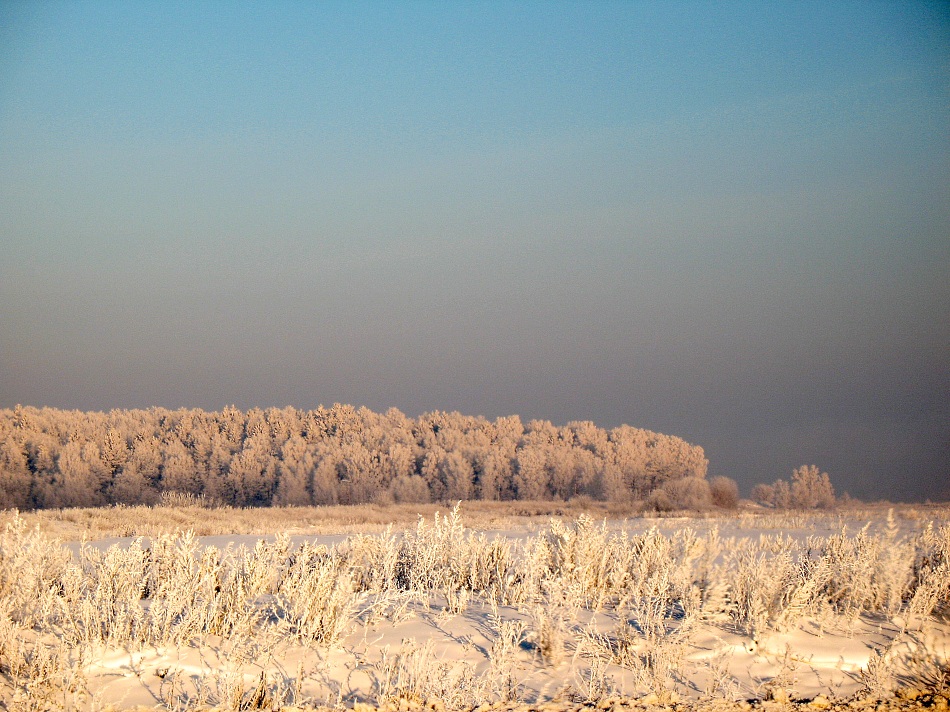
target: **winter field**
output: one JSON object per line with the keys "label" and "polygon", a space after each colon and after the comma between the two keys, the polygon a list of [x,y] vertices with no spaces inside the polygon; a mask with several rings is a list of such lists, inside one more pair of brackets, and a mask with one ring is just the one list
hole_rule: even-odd
{"label": "winter field", "polygon": [[360,708],[367,705],[397,709],[527,705],[552,709],[573,705],[709,705],[748,700],[778,709],[800,700],[819,710],[843,701],[898,698],[945,709],[950,673],[950,506],[854,507],[820,514],[749,509],[727,516],[641,516],[599,503],[465,503],[454,510],[428,506],[243,509],[207,509],[186,501],[170,506],[0,513],[0,707],[17,710]]}

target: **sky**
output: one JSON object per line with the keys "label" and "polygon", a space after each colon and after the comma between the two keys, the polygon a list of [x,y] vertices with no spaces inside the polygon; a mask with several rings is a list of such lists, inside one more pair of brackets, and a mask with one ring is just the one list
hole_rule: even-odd
{"label": "sky", "polygon": [[314,407],[340,402],[415,415],[434,410],[614,426],[624,423],[682,437],[705,448],[712,475],[734,477],[744,491],[811,463],[828,472],[838,491],[863,499],[950,499],[950,11],[940,2],[322,2],[0,2],[0,407],[27,405],[86,410],[151,407]]}

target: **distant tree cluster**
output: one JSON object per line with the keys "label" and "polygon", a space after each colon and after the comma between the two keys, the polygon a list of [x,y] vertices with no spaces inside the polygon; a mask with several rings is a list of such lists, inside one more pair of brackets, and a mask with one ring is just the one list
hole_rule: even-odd
{"label": "distant tree cluster", "polygon": [[646,504],[658,511],[689,510],[705,510],[713,506],[725,509],[735,509],[739,502],[739,493],[737,483],[728,477],[718,476],[708,480],[702,477],[688,476],[669,480],[661,485],[648,496]]}
{"label": "distant tree cluster", "polygon": [[800,466],[793,471],[791,484],[781,478],[771,485],[763,484],[756,485],[752,491],[752,499],[758,503],[777,508],[812,509],[826,509],[834,507],[836,503],[836,496],[828,474],[821,472],[816,465]]}
{"label": "distant tree cluster", "polygon": [[559,427],[537,419],[524,424],[517,415],[492,420],[436,411],[413,419],[393,408],[382,414],[339,404],[308,411],[291,408],[241,411],[231,406],[215,413],[194,409],[113,410],[107,413],[24,407],[0,410],[0,507],[22,509],[156,503],[166,492],[192,495],[232,506],[351,504],[369,502],[402,502],[566,499],[579,495],[607,501],[652,501],[657,508],[679,508],[693,504],[733,506],[738,493],[726,478],[705,479],[708,463],[702,448],[675,437],[626,426],[605,430],[586,420]]}

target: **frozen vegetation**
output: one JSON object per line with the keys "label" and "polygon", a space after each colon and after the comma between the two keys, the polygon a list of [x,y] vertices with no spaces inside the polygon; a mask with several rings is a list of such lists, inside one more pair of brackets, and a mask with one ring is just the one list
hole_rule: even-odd
{"label": "frozen vegetation", "polygon": [[209,502],[236,507],[373,503],[418,503],[466,500],[565,500],[581,495],[609,502],[649,501],[658,508],[692,507],[734,497],[725,477],[706,482],[707,462],[702,448],[678,438],[624,425],[607,431],[585,420],[558,427],[540,419],[523,423],[517,415],[490,420],[439,411],[411,418],[392,408],[383,414],[345,404],[305,411],[292,408],[241,411],[231,407],[215,413],[198,410],[116,410],[105,413],[22,407],[0,410],[0,507],[21,509],[155,504],[166,494],[204,497]]}
{"label": "frozen vegetation", "polygon": [[[187,531],[114,541],[65,543],[44,532],[53,520],[7,512],[0,543],[0,706],[15,710],[129,708],[139,705],[169,709],[283,709],[315,705],[472,708],[485,704],[574,704],[626,698],[657,705],[752,699],[780,706],[800,698],[819,710],[841,699],[882,699],[896,691],[908,698],[945,693],[950,682],[950,511],[943,506],[843,513],[753,513],[701,518],[676,517],[597,520],[586,514],[536,520],[501,530],[468,528],[458,511],[418,519],[414,526],[333,537],[327,528],[318,536],[299,525],[294,533],[211,542]],[[172,520],[173,508],[110,509],[132,531],[146,510]]]}
{"label": "frozen vegetation", "polygon": [[368,704],[398,710],[530,705],[615,707],[750,701],[781,706],[804,700],[819,710],[845,700],[906,699],[938,704],[950,683],[950,511],[945,507],[838,507],[829,475],[809,465],[752,493],[761,506],[740,503],[736,483],[725,477],[708,478],[703,449],[678,438],[625,426],[606,431],[586,421],[566,425],[435,412],[416,418],[338,405],[314,410],[150,410],[89,413],[20,407],[0,413],[0,708],[15,710],[208,709],[357,708]]}

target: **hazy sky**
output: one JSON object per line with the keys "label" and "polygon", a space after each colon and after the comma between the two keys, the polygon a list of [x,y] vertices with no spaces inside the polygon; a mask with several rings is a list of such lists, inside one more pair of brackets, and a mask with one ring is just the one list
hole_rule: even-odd
{"label": "hazy sky", "polygon": [[341,402],[416,415],[431,410],[646,427],[705,446],[712,474],[730,475],[743,485],[789,477],[796,465],[817,463],[841,489],[861,498],[950,498],[950,9],[939,2],[559,3],[0,2],[0,406],[28,405],[95,410],[136,407],[313,406]]}

